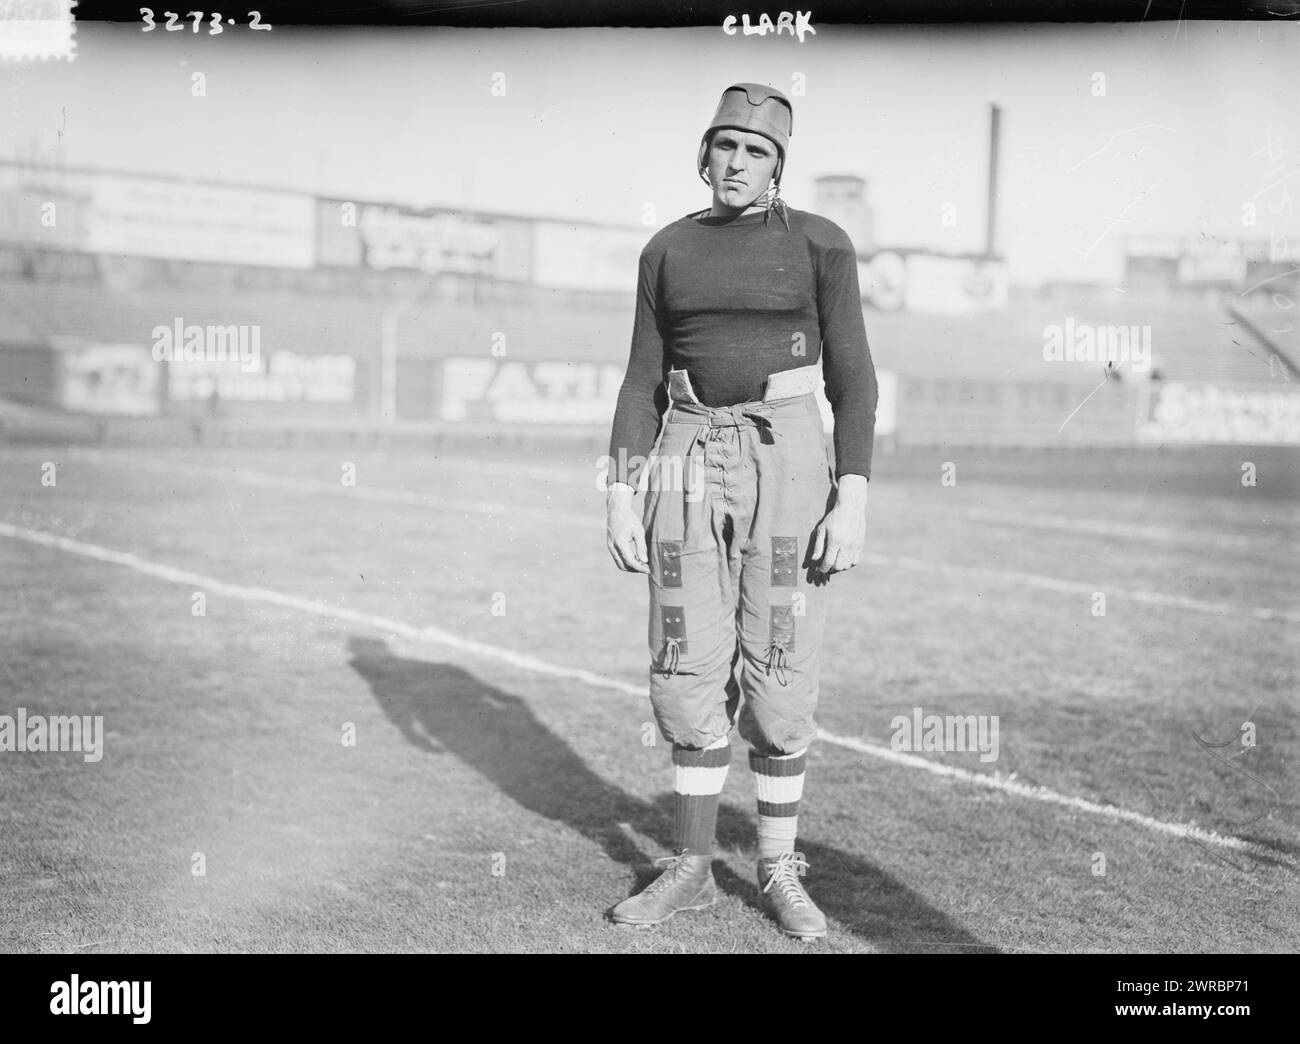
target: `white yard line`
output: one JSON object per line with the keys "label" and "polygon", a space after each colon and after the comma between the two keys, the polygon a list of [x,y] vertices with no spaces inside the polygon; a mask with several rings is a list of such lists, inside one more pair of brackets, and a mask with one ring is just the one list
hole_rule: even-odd
{"label": "white yard line", "polygon": [[[510,518],[521,517],[603,531],[604,519],[595,513],[587,514],[535,508],[513,503],[460,499],[367,485],[363,481],[354,487],[315,479],[303,479],[240,468],[205,467],[181,462],[158,462],[133,458],[106,460],[112,465],[166,475],[179,475],[206,480],[237,483],[279,491],[295,491],[379,502],[412,504],[432,508]],[[1108,584],[1070,581],[1020,571],[961,565],[865,552],[859,560],[890,568],[899,568],[947,576],[1050,590],[1090,597],[1099,590],[1109,598],[1130,599],[1140,603],[1208,614],[1300,623],[1300,610],[1290,610],[1239,606],[1140,589],[1119,589]]]}
{"label": "white yard line", "polygon": [[1059,530],[1075,535],[1083,533],[1127,539],[1140,539],[1158,542],[1262,550],[1300,551],[1300,543],[1275,534],[1254,537],[1238,534],[1225,534],[1196,529],[1187,530],[1156,526],[1114,522],[1061,515],[1026,514],[994,511],[980,508],[969,508],[965,515],[973,521],[1004,525]]}
{"label": "white yard line", "polygon": [[[562,485],[591,482],[593,490],[598,473],[597,458],[593,458],[590,470],[544,465],[530,465],[498,459],[484,461],[441,455],[428,454],[431,469],[445,469],[472,475],[502,480],[520,477]],[[171,451],[131,450],[112,451],[85,447],[70,447],[66,452],[71,456],[105,463],[143,467],[153,470],[168,470],[168,463],[177,470],[187,469],[204,470],[204,465],[196,465]],[[338,452],[339,462],[369,451],[359,450],[355,452]],[[140,457],[144,453],[149,453],[155,462],[141,462]],[[217,467],[208,464],[207,470],[218,471]]]}
{"label": "white yard line", "polygon": [[1243,617],[1270,621],[1277,620],[1300,624],[1300,610],[1286,610],[1256,607],[1245,607],[1184,597],[1141,589],[1118,588],[1104,582],[1088,583],[1017,571],[958,565],[899,556],[886,556],[864,551],[859,561],[890,567],[959,577],[987,582],[1002,582],[1079,595],[1086,599],[1098,592],[1104,593],[1108,600],[1129,599],[1142,603],[1219,616]]}
{"label": "white yard line", "polygon": [[[1088,813],[1120,820],[1175,837],[1198,840],[1242,851],[1264,852],[1261,846],[1242,839],[1215,833],[1193,825],[1164,821],[1122,808],[1056,792],[1044,786],[1033,786],[995,774],[981,774],[957,767],[943,765],[905,752],[896,751],[870,741],[832,735],[819,729],[820,740],[912,768],[919,768],[937,775],[959,780],[1033,800],[1041,801]],[[1268,853],[1274,858],[1278,858],[1277,853]]]}
{"label": "white yard line", "polygon": [[[209,576],[153,562],[136,555],[0,521],[1,536],[128,568],[163,581],[251,602],[259,602],[345,622],[423,642],[433,643],[498,661],[535,674],[565,678],[643,700],[647,698],[647,686],[601,675],[584,669],[552,663],[491,644],[475,641],[436,627],[417,627],[397,620],[267,589],[229,583]],[[988,788],[1025,799],[1040,801],[1132,824],[1156,832],[1276,859],[1277,854],[1255,843],[1188,824],[1163,821],[1124,809],[1058,793],[1045,787],[1034,787],[995,775],[986,775],[945,765],[866,740],[838,736],[819,730],[819,741],[906,767]]]}
{"label": "white yard line", "polygon": [[[609,680],[579,668],[559,667],[529,656],[465,638],[436,627],[417,627],[400,621],[262,588],[228,583],[212,577],[153,562],[136,555],[0,521],[0,535],[126,567],[161,580],[248,601],[261,602],[387,631],[417,640],[434,642],[463,651],[501,660],[523,669],[603,685]],[[628,692],[645,693],[633,686],[626,686]]]}
{"label": "white yard line", "polygon": [[414,505],[452,511],[555,522],[603,530],[605,520],[598,514],[584,514],[530,507],[525,504],[464,499],[369,485],[364,481],[364,473],[359,474],[356,486],[344,486],[341,481],[335,482],[295,477],[249,469],[194,465],[186,462],[143,460],[136,457],[105,459],[83,453],[77,455],[124,469],[224,483],[234,482],[253,487],[281,491],[314,493],[356,500]]}

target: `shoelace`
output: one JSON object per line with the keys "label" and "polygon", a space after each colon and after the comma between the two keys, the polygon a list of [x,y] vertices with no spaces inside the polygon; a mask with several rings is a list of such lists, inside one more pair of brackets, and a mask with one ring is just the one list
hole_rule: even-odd
{"label": "shoelace", "polygon": [[675,674],[679,664],[680,658],[680,645],[681,639],[675,636],[666,636],[665,640],[667,644],[666,661],[665,671],[669,674]]}
{"label": "shoelace", "polygon": [[665,871],[650,884],[642,894],[651,893],[656,893],[666,887],[673,882],[684,861],[683,855],[656,858],[653,864],[656,868],[663,866]]}
{"label": "shoelace", "polygon": [[787,652],[783,643],[773,640],[768,649],[765,664],[765,672],[770,675],[775,669],[779,684],[785,686],[789,683],[786,673],[790,668]]}
{"label": "shoelace", "polygon": [[784,852],[779,854],[767,882],[761,890],[766,894],[776,883],[785,902],[797,907],[809,905],[802,888],[798,881],[799,870],[807,871],[808,867],[805,856],[797,852]]}

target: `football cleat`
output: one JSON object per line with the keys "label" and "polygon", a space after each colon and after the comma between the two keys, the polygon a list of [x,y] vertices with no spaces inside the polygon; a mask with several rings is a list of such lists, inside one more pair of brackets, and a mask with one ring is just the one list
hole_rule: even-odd
{"label": "football cleat", "polygon": [[683,850],[676,855],[655,860],[655,866],[664,866],[663,872],[639,893],[619,903],[611,912],[611,919],[616,923],[640,926],[656,925],[683,911],[705,909],[717,903],[717,891],[711,868],[712,857]]}
{"label": "football cleat", "polygon": [[824,915],[807,894],[798,878],[807,871],[808,865],[803,853],[785,852],[774,858],[760,857],[757,864],[757,875],[763,909],[776,921],[784,934],[793,938],[807,940],[825,937],[827,933],[827,923]]}

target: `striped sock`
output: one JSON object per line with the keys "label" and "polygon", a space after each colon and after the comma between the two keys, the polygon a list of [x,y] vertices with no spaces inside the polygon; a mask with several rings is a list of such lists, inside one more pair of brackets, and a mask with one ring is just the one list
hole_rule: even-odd
{"label": "striped sock", "polygon": [[677,849],[699,854],[712,854],[720,799],[731,759],[729,739],[725,737],[700,750],[673,745],[675,836]]}
{"label": "striped sock", "polygon": [[753,776],[759,817],[758,832],[759,855],[765,858],[773,858],[783,852],[793,852],[797,833],[798,809],[804,783],[806,754],[806,748],[793,754],[774,756],[761,755],[750,749],[749,761]]}

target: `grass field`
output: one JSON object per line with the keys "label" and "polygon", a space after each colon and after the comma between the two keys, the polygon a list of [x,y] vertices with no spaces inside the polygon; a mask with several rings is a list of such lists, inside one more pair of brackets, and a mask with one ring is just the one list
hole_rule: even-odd
{"label": "grass field", "polygon": [[[0,752],[0,949],[43,952],[148,951],[1293,951],[1300,947],[1300,597],[1300,513],[1286,496],[1185,495],[1036,481],[964,482],[941,486],[938,454],[931,477],[879,468],[870,492],[868,558],[833,581],[819,720],[826,737],[813,747],[800,825],[810,891],[832,920],[829,940],[811,946],[783,940],[755,904],[752,788],[740,743],[724,795],[716,869],[723,901],[649,931],[613,927],[603,913],[647,879],[672,840],[668,748],[647,743],[645,579],[615,571],[604,548],[602,502],[588,458],[537,451],[514,460],[354,451],[107,450],[0,447],[0,713],[103,715],[104,755],[94,764],[75,753]],[[918,706],[928,713],[998,716],[1000,755],[891,751],[891,719]]]}

